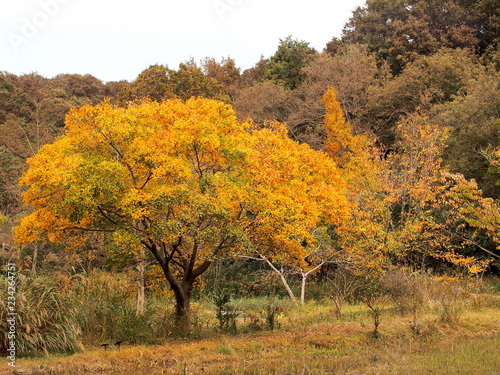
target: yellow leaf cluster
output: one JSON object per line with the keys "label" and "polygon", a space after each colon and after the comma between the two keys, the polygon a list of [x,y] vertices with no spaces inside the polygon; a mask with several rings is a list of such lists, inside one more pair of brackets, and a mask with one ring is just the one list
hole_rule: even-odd
{"label": "yellow leaf cluster", "polygon": [[336,165],[326,154],[297,143],[288,138],[284,124],[274,123],[260,126],[249,122],[239,123],[230,105],[209,99],[193,98],[184,101],[174,99],[159,103],[150,101],[129,104],[125,109],[106,102],[71,110],[66,119],[66,133],[52,144],[44,147],[39,154],[29,160],[29,168],[20,181],[27,189],[23,199],[35,209],[16,229],[16,238],[19,243],[45,238],[54,242],[64,242],[70,238],[77,238],[89,233],[112,234],[111,240],[117,243],[146,243],[167,249],[177,243],[179,262],[187,261],[190,251],[194,251],[199,259],[211,260],[222,251],[236,251],[251,243],[285,258],[302,258],[304,240],[315,241],[311,233],[318,226],[334,223],[340,224],[347,216],[346,184]]}

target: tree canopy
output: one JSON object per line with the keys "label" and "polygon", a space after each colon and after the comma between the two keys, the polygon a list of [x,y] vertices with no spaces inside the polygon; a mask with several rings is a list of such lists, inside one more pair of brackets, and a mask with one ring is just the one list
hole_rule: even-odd
{"label": "tree canopy", "polygon": [[498,25],[499,7],[490,0],[459,1],[401,0],[367,0],[365,7],[358,7],[344,29],[343,36],[344,41],[365,44],[382,59],[388,61],[394,73],[399,74],[406,64],[421,55],[431,55],[443,47],[452,48],[465,48],[484,53],[490,46],[498,43]]}
{"label": "tree canopy", "polygon": [[296,88],[305,78],[304,73],[301,71],[307,64],[315,52],[306,41],[293,40],[291,36],[289,36],[285,39],[281,40],[276,52],[270,59],[266,72],[264,77],[282,85],[287,88],[292,89]]}
{"label": "tree canopy", "polygon": [[258,247],[278,258],[294,257],[300,259],[304,241],[314,242],[312,232],[315,228],[337,222],[346,216],[345,185],[334,162],[321,153],[292,141],[281,123],[264,126],[238,122],[230,106],[209,99],[193,98],[186,101],[171,100],[160,103],[148,101],[123,108],[104,103],[72,110],[66,118],[66,133],[54,142],[43,147],[37,155],[28,160],[29,168],[20,181],[29,188],[24,194],[25,202],[33,205],[34,211],[23,219],[16,231],[18,243],[43,240],[74,246],[90,234],[101,233],[113,242],[126,244],[133,249],[146,248],[159,264],[176,297],[178,318],[185,327],[188,323],[189,303],[194,281],[208,269],[212,262],[225,254],[245,251]]}

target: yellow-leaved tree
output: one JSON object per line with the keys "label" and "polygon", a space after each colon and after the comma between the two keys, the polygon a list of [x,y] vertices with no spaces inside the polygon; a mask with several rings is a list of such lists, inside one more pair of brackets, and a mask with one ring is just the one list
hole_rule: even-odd
{"label": "yellow-leaved tree", "polygon": [[188,330],[191,295],[195,281],[221,256],[245,252],[258,246],[283,256],[300,257],[304,241],[313,241],[312,230],[346,213],[344,184],[335,164],[324,155],[289,139],[282,125],[258,126],[249,122],[239,123],[230,105],[208,99],[192,98],[186,101],[170,100],[160,103],[148,101],[121,108],[107,102],[71,110],[66,119],[66,133],[52,144],[44,146],[39,153],[28,161],[29,167],[19,182],[28,188],[24,194],[25,203],[33,206],[33,212],[22,220],[15,232],[18,244],[44,239],[72,247],[90,235],[102,235],[139,253],[149,251],[160,266],[175,296],[177,320],[181,329]]}
{"label": "yellow-leaved tree", "polygon": [[329,225],[340,225],[346,220],[349,212],[346,196],[346,184],[336,163],[323,152],[313,150],[307,144],[299,144],[289,138],[285,125],[278,123],[272,123],[262,127],[255,125],[252,134],[252,154],[250,171],[253,196],[253,201],[249,213],[257,213],[249,225],[254,226],[250,234],[252,245],[248,257],[266,262],[279,276],[291,299],[295,301],[295,296],[287,281],[284,270],[278,268],[275,264],[285,265],[302,276],[301,302],[304,302],[306,278],[332,258],[335,249],[324,241]]}

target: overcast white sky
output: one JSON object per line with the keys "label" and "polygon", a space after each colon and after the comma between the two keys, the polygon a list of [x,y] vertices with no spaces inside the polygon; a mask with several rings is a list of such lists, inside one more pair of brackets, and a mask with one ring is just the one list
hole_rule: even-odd
{"label": "overcast white sky", "polygon": [[61,73],[91,74],[104,81],[131,80],[150,65],[160,63],[177,70],[179,63],[192,57],[197,61],[207,56],[219,59],[229,56],[235,59],[237,65],[244,70],[253,66],[262,56],[269,57],[276,51],[279,40],[288,36],[309,42],[311,46],[321,51],[334,36],[339,37],[343,27],[356,7],[364,5],[366,0],[163,0],[0,0],[0,70],[16,74],[36,72],[47,77],[52,77]]}

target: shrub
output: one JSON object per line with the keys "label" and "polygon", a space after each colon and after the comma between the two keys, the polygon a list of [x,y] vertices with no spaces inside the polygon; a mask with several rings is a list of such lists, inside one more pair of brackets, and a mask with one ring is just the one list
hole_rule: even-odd
{"label": "shrub", "polygon": [[466,290],[463,288],[459,279],[445,276],[436,278],[435,279],[430,291],[431,293],[431,297],[435,302],[434,307],[439,321],[449,324],[457,324],[465,309]]}
{"label": "shrub", "polygon": [[412,272],[405,270],[395,270],[387,273],[382,280],[382,285],[395,304],[401,314],[404,315],[410,313],[412,316],[412,328],[415,333],[420,333],[420,329],[418,321],[418,313],[422,308],[426,300],[428,278],[424,275],[418,272]]}
{"label": "shrub", "polygon": [[379,329],[382,313],[384,311],[388,301],[388,294],[383,285],[383,277],[380,275],[367,275],[360,279],[360,284],[356,290],[356,294],[360,301],[362,301],[370,310],[373,320],[374,329],[372,333],[374,338],[380,338]]}
{"label": "shrub", "polygon": [[273,330],[281,327],[281,320],[292,307],[296,305],[287,298],[281,298],[273,296],[267,297],[249,298],[240,302],[238,306],[242,310],[246,320],[249,322],[248,328],[253,331],[265,329]]}
{"label": "shrub", "polygon": [[334,272],[332,276],[328,278],[328,286],[331,291],[331,299],[333,300],[335,307],[334,311],[338,320],[342,319],[342,309],[348,298],[354,294],[361,285],[359,278],[353,271],[347,268],[339,266]]}
{"label": "shrub", "polygon": [[219,323],[219,330],[226,332],[231,332],[236,333],[237,329],[236,320],[239,314],[238,310],[231,302],[231,294],[227,290],[221,289],[214,297],[214,303],[216,306],[216,317]]}

